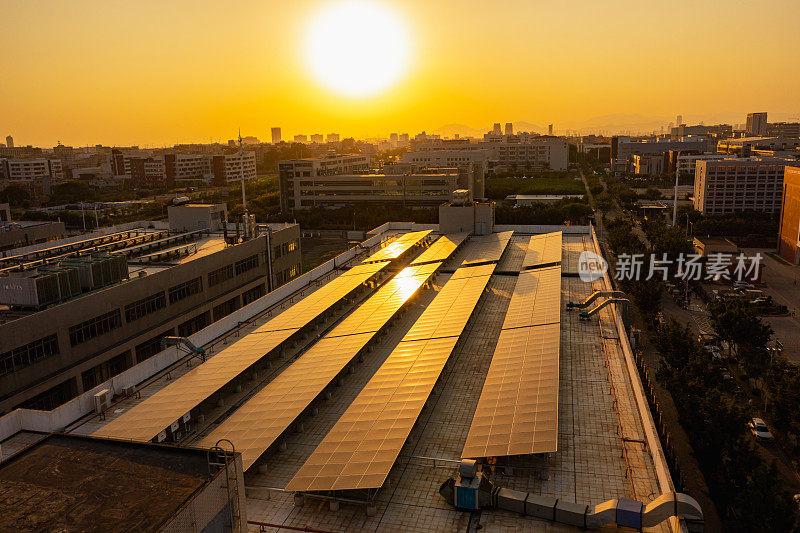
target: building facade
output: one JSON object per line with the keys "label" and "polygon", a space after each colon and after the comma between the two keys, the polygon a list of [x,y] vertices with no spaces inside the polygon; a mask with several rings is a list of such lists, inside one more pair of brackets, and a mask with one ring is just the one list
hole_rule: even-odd
{"label": "building facade", "polygon": [[453,191],[461,188],[470,181],[471,173],[469,169],[443,168],[430,168],[402,174],[372,173],[367,172],[360,174],[347,173],[307,178],[295,177],[290,189],[292,196],[286,200],[291,205],[291,209],[309,209],[317,207],[325,207],[329,208],[360,204],[420,206],[435,206],[449,200]]}
{"label": "building facade", "polygon": [[800,122],[778,122],[776,123],[768,123],[766,135],[771,137],[794,138],[800,137]]}
{"label": "building facade", "polygon": [[800,161],[774,158],[741,158],[738,159],[697,161],[696,168],[694,194],[694,208],[704,214],[723,214],[748,210],[772,213],[781,209],[782,187],[785,166],[800,166]]}
{"label": "building facade", "polygon": [[212,160],[213,184],[223,186],[233,182],[254,180],[257,176],[256,171],[256,156],[254,151],[246,151],[233,154],[215,155]]}
{"label": "building facade", "polygon": [[51,409],[61,404],[160,351],[162,338],[169,335],[188,336],[255,300],[300,273],[300,228],[295,224],[287,224],[249,241],[191,260],[140,275],[35,312],[0,317],[0,414],[17,407]]}
{"label": "building facade", "polygon": [[800,264],[800,168],[787,166],[784,171],[778,246],[777,253],[784,259],[795,265]]}
{"label": "building facade", "polygon": [[295,190],[299,185],[300,177],[305,181],[318,177],[366,170],[370,168],[370,157],[366,155],[355,154],[351,155],[341,155],[279,161],[279,181],[281,201],[281,208],[283,212],[299,207]]}
{"label": "building facade", "polygon": [[746,135],[751,137],[758,136],[767,136],[767,112],[761,112],[759,113],[749,113],[747,116],[745,129]]}
{"label": "building facade", "polygon": [[717,145],[718,153],[735,154],[741,157],[746,157],[756,150],[791,150],[800,147],[800,139],[796,138],[776,137],[745,137],[736,139],[727,139],[719,141]]}
{"label": "building facade", "polygon": [[272,143],[280,143],[282,138],[281,133],[281,128],[279,127],[272,127],[271,130],[271,137]]}
{"label": "building facade", "polygon": [[0,159],[0,181],[4,180],[10,182],[21,185],[32,184],[37,181],[45,179],[49,179],[53,181],[59,181],[64,179],[62,163],[60,159],[34,158],[36,159],[22,159],[18,160],[8,159]]}

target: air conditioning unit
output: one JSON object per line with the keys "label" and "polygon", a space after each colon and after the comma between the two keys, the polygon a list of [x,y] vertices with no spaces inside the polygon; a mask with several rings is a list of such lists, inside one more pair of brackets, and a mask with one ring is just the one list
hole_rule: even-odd
{"label": "air conditioning unit", "polygon": [[135,394],[136,390],[136,386],[134,385],[127,385],[129,386],[122,387],[121,390],[121,396],[123,397],[127,397],[132,395]]}
{"label": "air conditioning unit", "polygon": [[174,433],[178,431],[180,426],[178,421],[174,421],[170,426],[170,431],[172,431]]}
{"label": "air conditioning unit", "polygon": [[184,423],[188,423],[191,417],[190,414],[190,412],[188,412],[182,416],[182,420]]}
{"label": "air conditioning unit", "polygon": [[167,436],[166,430],[164,430],[157,434],[156,441],[158,443],[160,443],[165,441]]}
{"label": "air conditioning unit", "polygon": [[103,413],[111,407],[112,397],[113,395],[110,389],[104,389],[94,395],[95,409],[97,413]]}

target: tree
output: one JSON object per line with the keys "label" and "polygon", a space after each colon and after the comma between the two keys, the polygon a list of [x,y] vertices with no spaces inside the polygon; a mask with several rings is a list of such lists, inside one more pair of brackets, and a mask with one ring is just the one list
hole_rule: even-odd
{"label": "tree", "polygon": [[66,181],[53,186],[50,201],[54,204],[71,204],[81,202],[92,202],[95,198],[95,194],[89,187],[87,183],[80,181]]}
{"label": "tree", "polygon": [[0,193],[0,202],[9,203],[13,207],[19,207],[26,208],[30,205],[31,199],[30,192],[23,186],[11,184],[5,187]]}

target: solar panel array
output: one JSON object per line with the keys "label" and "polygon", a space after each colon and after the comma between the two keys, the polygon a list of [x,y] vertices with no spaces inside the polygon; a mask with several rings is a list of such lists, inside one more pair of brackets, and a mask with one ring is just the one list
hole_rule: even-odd
{"label": "solar panel array", "polygon": [[427,249],[410,264],[414,265],[437,261],[442,261],[450,257],[455,250],[465,241],[469,234],[467,233],[456,233],[442,236],[438,239]]}
{"label": "solar panel array", "polygon": [[481,276],[470,276],[448,281],[401,341],[291,481],[286,488],[293,491],[317,491],[371,489],[382,486],[405,442],[491,276],[491,271]]}
{"label": "solar panel array", "polygon": [[523,270],[534,268],[549,264],[560,263],[562,258],[562,232],[551,233],[533,236],[529,242],[526,254],[523,260]]}
{"label": "solar panel array", "polygon": [[411,232],[403,234],[386,246],[377,251],[363,261],[365,263],[369,263],[377,261],[393,260],[399,257],[430,234],[432,230],[424,230],[426,231]]}
{"label": "solar panel array", "polygon": [[329,309],[343,298],[386,266],[388,262],[373,264],[357,273],[338,277],[279,314],[240,340],[220,352],[96,431],[93,435],[145,441],[152,440],[163,430],[208,398],[294,334]]}
{"label": "solar panel array", "polygon": [[503,325],[504,329],[555,323],[560,322],[561,299],[561,266],[520,272]]}
{"label": "solar panel array", "polygon": [[560,323],[501,330],[495,351],[461,457],[474,458],[553,452],[557,450],[559,361]]}
{"label": "solar panel array", "polygon": [[242,454],[243,467],[246,471],[276,440],[355,357],[412,295],[425,283],[442,263],[433,263],[424,265],[408,267],[384,285],[372,296],[272,381],[237,410],[202,440],[200,447],[212,447],[221,439],[229,439]]}
{"label": "solar panel array", "polygon": [[464,261],[462,265],[466,265],[499,261],[505,249],[513,234],[513,231],[505,231],[507,232],[494,233],[473,238],[470,242],[470,258]]}
{"label": "solar panel array", "polygon": [[552,452],[557,450],[561,287],[561,266],[554,266],[520,273],[494,353],[461,457],[476,458]]}

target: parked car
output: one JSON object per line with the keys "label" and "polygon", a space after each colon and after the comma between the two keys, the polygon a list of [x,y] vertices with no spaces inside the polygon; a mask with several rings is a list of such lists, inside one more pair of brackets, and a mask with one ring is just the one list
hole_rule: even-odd
{"label": "parked car", "polygon": [[749,290],[755,289],[755,285],[746,282],[740,281],[736,281],[733,283],[733,287],[739,289],[751,289]]}
{"label": "parked car", "polygon": [[773,438],[773,436],[766,425],[762,419],[758,418],[753,418],[748,424],[752,433],[756,438],[760,440],[771,441]]}

